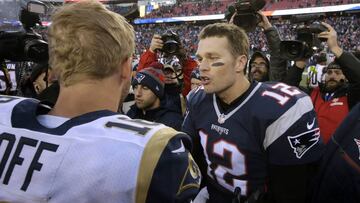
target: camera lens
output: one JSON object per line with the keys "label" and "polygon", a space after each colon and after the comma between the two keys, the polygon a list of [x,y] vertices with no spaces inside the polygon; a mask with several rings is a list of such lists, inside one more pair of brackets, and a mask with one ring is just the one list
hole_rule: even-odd
{"label": "camera lens", "polygon": [[289,54],[296,56],[299,54],[300,50],[299,51],[299,46],[296,44],[291,44],[289,47],[289,51],[288,49]]}
{"label": "camera lens", "polygon": [[163,50],[168,53],[171,54],[173,54],[177,52],[179,47],[177,42],[173,40],[170,40],[164,43],[164,45]]}
{"label": "camera lens", "polygon": [[280,44],[280,52],[283,57],[287,59],[294,60],[302,58],[307,54],[308,50],[307,51],[307,46],[304,42],[298,41],[282,41]]}

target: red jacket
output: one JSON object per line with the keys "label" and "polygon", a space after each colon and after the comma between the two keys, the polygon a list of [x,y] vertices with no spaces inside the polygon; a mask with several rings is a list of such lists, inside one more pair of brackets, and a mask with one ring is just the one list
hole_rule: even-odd
{"label": "red jacket", "polygon": [[349,112],[349,108],[347,95],[345,95],[326,101],[323,98],[320,92],[320,88],[318,87],[311,92],[311,98],[318,118],[321,136],[322,136],[324,143],[327,143],[337,128],[344,119]]}
{"label": "red jacket", "polygon": [[[194,60],[190,58],[186,58],[185,62],[183,62],[182,67],[184,79],[184,85],[182,90],[182,94],[185,98],[191,89],[191,73],[197,66],[197,62]],[[158,60],[157,54],[152,52],[148,49],[146,52],[141,55],[137,71],[139,71],[147,67],[153,62]]]}

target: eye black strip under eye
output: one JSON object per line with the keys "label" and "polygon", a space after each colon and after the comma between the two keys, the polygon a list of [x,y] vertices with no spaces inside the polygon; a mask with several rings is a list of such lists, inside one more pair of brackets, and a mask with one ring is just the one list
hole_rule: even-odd
{"label": "eye black strip under eye", "polygon": [[224,66],[225,64],[221,62],[216,62],[212,64],[212,66],[219,67],[220,66]]}

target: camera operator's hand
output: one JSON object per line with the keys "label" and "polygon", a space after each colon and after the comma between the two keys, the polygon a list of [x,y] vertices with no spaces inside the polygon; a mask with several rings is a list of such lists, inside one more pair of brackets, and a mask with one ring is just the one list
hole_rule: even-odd
{"label": "camera operator's hand", "polygon": [[238,14],[236,12],[234,13],[233,14],[230,19],[228,23],[230,24],[234,24],[234,17]]}
{"label": "camera operator's hand", "polygon": [[259,11],[257,12],[261,17],[261,22],[259,22],[258,26],[259,26],[265,30],[270,29],[268,28],[272,27],[272,25],[268,19],[263,13],[264,12]]}
{"label": "camera operator's hand", "polygon": [[331,52],[333,52],[336,57],[340,57],[343,52],[343,51],[339,46],[337,40],[337,34],[333,27],[326,23],[322,22],[322,26],[323,25],[329,30],[319,33],[318,37],[321,38],[325,38],[327,39],[327,43],[329,48]]}
{"label": "camera operator's hand", "polygon": [[295,66],[300,69],[304,69],[306,67],[307,63],[307,61],[306,63],[307,59],[300,59],[296,61],[295,62]]}
{"label": "camera operator's hand", "polygon": [[163,41],[161,40],[161,36],[157,34],[154,34],[154,35],[151,42],[150,47],[150,51],[154,53],[155,53],[157,49],[162,49],[163,45]]}

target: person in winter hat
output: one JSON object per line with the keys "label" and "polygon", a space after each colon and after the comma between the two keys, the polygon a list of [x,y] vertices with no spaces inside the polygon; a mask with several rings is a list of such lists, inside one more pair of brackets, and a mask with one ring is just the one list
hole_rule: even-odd
{"label": "person in winter hat", "polygon": [[270,64],[268,59],[264,53],[257,51],[255,52],[254,52],[249,62],[249,75],[248,73],[249,78],[251,81],[256,80],[254,81],[262,82],[269,81],[269,70]]}
{"label": "person in winter hat", "polygon": [[166,100],[164,94],[164,82],[165,78],[163,73],[161,69],[152,67],[147,68],[143,69],[136,74],[132,82],[135,100],[135,104],[131,106],[127,114],[130,118],[137,119],[142,119],[150,121],[164,124],[177,130],[180,130],[183,119],[180,112],[170,108],[166,104]]}

